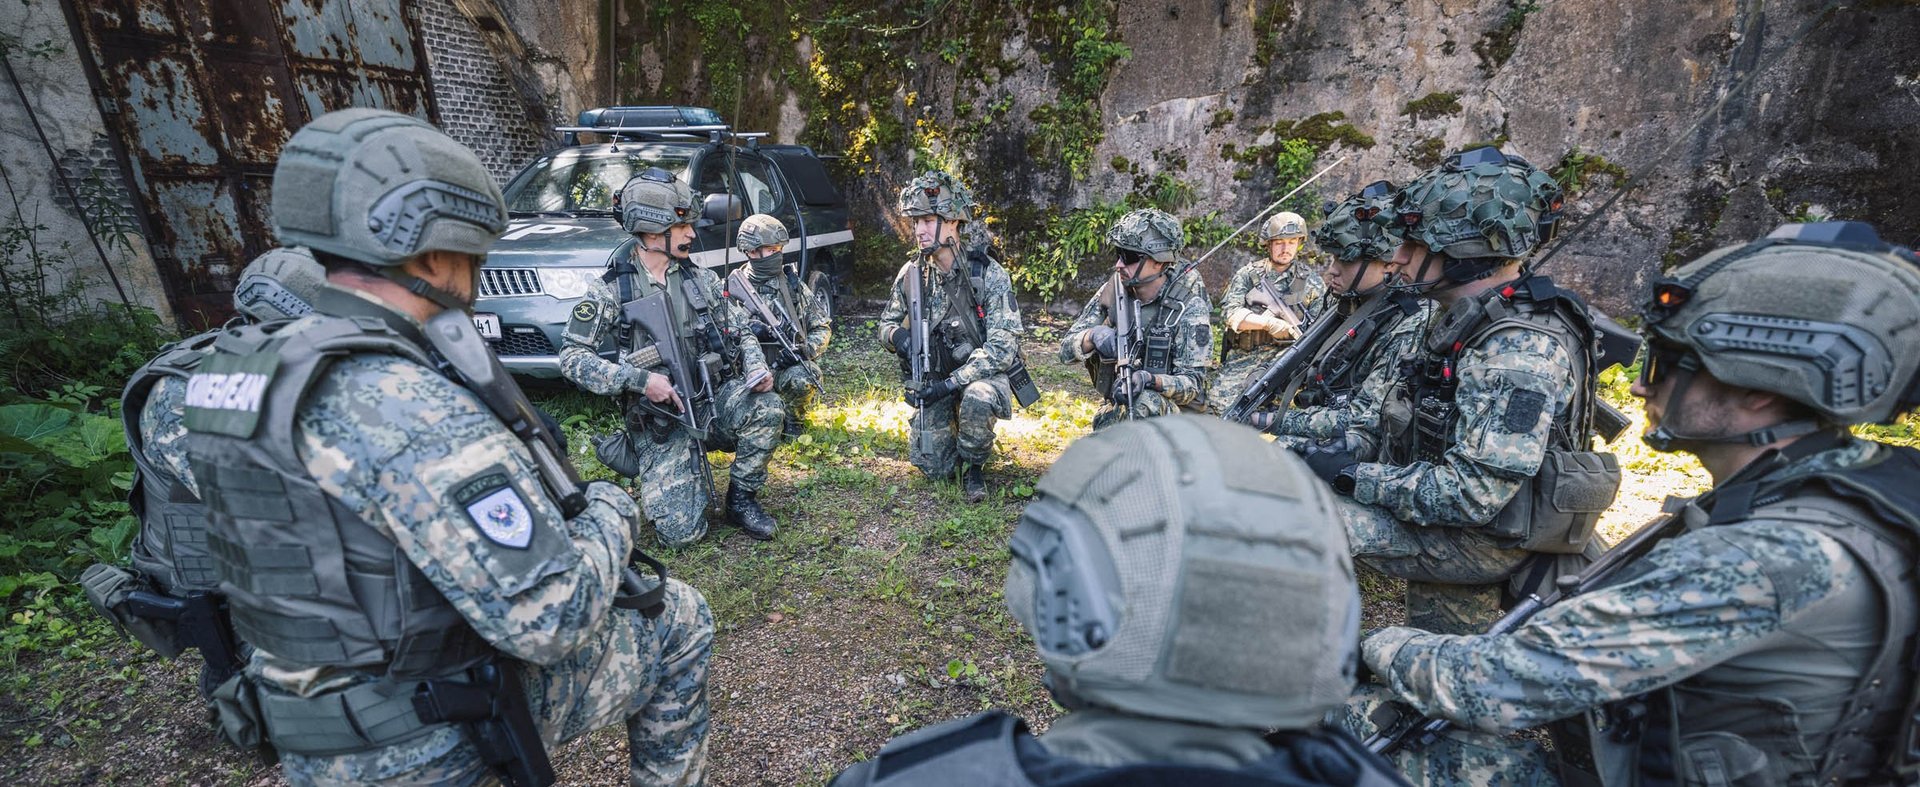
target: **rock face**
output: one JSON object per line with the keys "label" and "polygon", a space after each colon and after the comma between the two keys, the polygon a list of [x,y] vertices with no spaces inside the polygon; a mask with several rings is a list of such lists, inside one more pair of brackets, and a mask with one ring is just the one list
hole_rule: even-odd
{"label": "rock face", "polygon": [[[1315,186],[1322,197],[1340,197],[1377,178],[1402,183],[1452,150],[1493,141],[1573,183],[1569,230],[1614,194],[1623,174],[1640,184],[1553,260],[1550,271],[1613,313],[1625,313],[1659,270],[1726,243],[1749,239],[1795,217],[1827,216],[1874,221],[1896,243],[1920,241],[1920,213],[1899,190],[1900,170],[1920,158],[1920,2],[1883,0],[1818,18],[1825,3],[1742,0],[1625,4],[1602,0],[1432,0],[1188,0],[940,5],[930,20],[893,6],[858,11],[819,1],[791,14],[743,12],[740,31],[674,20],[663,4],[626,2],[618,35],[631,100],[699,100],[703,80],[725,72],[743,96],[743,123],[790,131],[827,153],[847,152],[845,175],[870,223],[894,228],[892,191],[929,162],[959,166],[991,207],[1017,265],[1024,248],[1044,243],[1047,216],[1125,198],[1162,173],[1192,189],[1179,213],[1240,224],[1299,176],[1275,173],[1275,153],[1288,138],[1306,141],[1311,172],[1345,154],[1349,159]],[[1048,114],[1085,94],[1098,118],[1097,144],[1062,144]],[[1079,74],[1101,41],[1124,43],[1130,54]],[[1237,262],[1224,253],[1206,272],[1217,281]],[[722,47],[691,44],[709,32],[741,42]],[[1725,104],[1693,131],[1688,125],[1725,97]],[[1728,99],[1731,87],[1758,71],[1744,90]]]}

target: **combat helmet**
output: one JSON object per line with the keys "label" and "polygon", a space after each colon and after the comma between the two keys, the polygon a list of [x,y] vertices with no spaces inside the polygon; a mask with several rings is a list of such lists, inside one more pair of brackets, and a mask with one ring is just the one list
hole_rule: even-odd
{"label": "combat helmet", "polygon": [[1015,530],[1004,596],[1011,612],[1031,633],[1057,697],[1067,706],[1094,705],[1143,716],[1249,729],[1302,729],[1314,726],[1346,699],[1353,685],[1360,609],[1346,537],[1329,490],[1291,453],[1261,438],[1254,430],[1215,418],[1178,414],[1114,426],[1074,442],[1044,475]]}
{"label": "combat helmet", "polygon": [[1335,261],[1345,263],[1387,260],[1393,256],[1401,240],[1393,234],[1393,199],[1395,191],[1392,183],[1382,180],[1370,184],[1354,195],[1339,203],[1329,203],[1325,210],[1326,220],[1312,234],[1315,244]]}
{"label": "combat helmet", "polygon": [[359,108],[326,113],[300,129],[286,144],[274,171],[272,210],[276,234],[283,245],[305,247],[381,269],[396,267],[415,255],[434,250],[485,255],[506,226],[506,213],[500,189],[475,153],[422,120],[390,111]]}
{"label": "combat helmet", "polygon": [[630,234],[664,234],[675,224],[691,224],[694,220],[694,197],[690,188],[671,173],[658,167],[651,167],[629,179],[620,192],[620,206],[622,226]]}
{"label": "combat helmet", "polygon": [[1561,214],[1561,187],[1547,174],[1520,157],[1490,146],[1457,153],[1403,187],[1394,203],[1394,220],[1404,240],[1421,242],[1433,252],[1444,256],[1442,276],[1449,281],[1464,282],[1482,279],[1508,261],[1523,258],[1550,240]]}
{"label": "combat helmet", "polygon": [[262,322],[296,318],[311,313],[314,298],[324,284],[325,272],[307,249],[281,247],[270,250],[256,258],[242,270],[234,292],[234,303],[236,310],[254,320]]}
{"label": "combat helmet", "polygon": [[1177,219],[1165,212],[1157,209],[1148,208],[1134,210],[1122,216],[1107,232],[1106,239],[1112,247],[1141,253],[1159,262],[1171,263],[1179,250],[1185,246],[1185,232]]}
{"label": "combat helmet", "polygon": [[[1654,286],[1642,314],[1647,346],[1643,376],[1664,363],[1681,373],[1702,367],[1727,385],[1774,393],[1810,408],[1823,424],[1852,424],[1889,421],[1920,404],[1920,260],[1912,251],[1884,243],[1869,223],[1839,221],[1784,225],[1755,243],[1719,249],[1687,264]],[[1777,427],[1727,440],[1762,444],[1819,426],[1801,424],[1797,428]],[[1647,441],[1683,439],[1700,439],[1654,430]]]}
{"label": "combat helmet", "polygon": [[754,214],[743,221],[738,229],[735,246],[740,251],[745,253],[769,246],[783,246],[789,239],[789,233],[784,224],[774,217],[766,214]]}
{"label": "combat helmet", "polygon": [[976,204],[970,190],[955,178],[944,171],[930,170],[912,181],[900,190],[898,197],[898,211],[908,218],[926,215],[934,215],[942,219],[965,222],[972,220],[972,213]]}
{"label": "combat helmet", "polygon": [[1266,244],[1276,239],[1303,238],[1308,234],[1305,219],[1296,213],[1283,211],[1268,218],[1262,225],[1258,235],[1261,243]]}

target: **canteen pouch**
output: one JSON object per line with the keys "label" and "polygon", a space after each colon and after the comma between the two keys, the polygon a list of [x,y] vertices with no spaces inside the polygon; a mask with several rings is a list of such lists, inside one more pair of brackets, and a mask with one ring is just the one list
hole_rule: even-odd
{"label": "canteen pouch", "polygon": [[1502,541],[1507,547],[1552,554],[1577,554],[1583,551],[1592,537],[1600,515],[1614,500],[1622,480],[1616,457],[1610,453],[1554,450],[1546,452],[1539,473],[1523,483],[1513,498],[1488,526],[1490,535]]}

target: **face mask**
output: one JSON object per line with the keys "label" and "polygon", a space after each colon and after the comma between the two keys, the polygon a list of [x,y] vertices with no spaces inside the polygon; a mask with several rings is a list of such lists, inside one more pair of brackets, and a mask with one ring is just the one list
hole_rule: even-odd
{"label": "face mask", "polygon": [[762,280],[772,279],[781,273],[783,266],[783,254],[774,253],[761,258],[750,260],[749,264],[753,277]]}

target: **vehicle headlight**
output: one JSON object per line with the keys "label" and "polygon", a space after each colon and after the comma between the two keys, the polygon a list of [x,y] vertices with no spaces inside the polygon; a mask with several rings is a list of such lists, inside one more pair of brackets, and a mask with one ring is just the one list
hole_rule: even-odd
{"label": "vehicle headlight", "polygon": [[563,300],[569,300],[585,296],[589,290],[592,283],[599,280],[602,270],[597,268],[541,268],[539,272],[542,288],[547,295]]}

